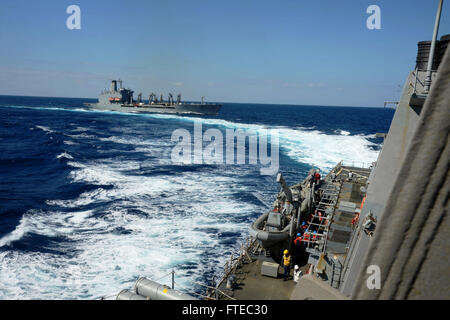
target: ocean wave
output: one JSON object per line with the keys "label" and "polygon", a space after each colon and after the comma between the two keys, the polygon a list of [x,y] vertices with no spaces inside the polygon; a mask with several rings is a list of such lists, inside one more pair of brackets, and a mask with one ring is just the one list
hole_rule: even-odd
{"label": "ocean wave", "polygon": [[330,135],[317,131],[295,131],[288,129],[286,130],[280,130],[281,139],[280,146],[285,149],[288,156],[293,159],[301,163],[306,163],[319,168],[325,171],[329,170],[342,160],[349,161],[354,161],[355,163],[368,164],[376,160],[378,156],[379,151],[373,149],[372,147],[377,145],[368,140],[368,136],[360,135],[346,136],[348,135]]}
{"label": "ocean wave", "polygon": [[49,133],[53,133],[54,131],[49,128],[44,126],[36,125],[35,128],[42,130]]}
{"label": "ocean wave", "polygon": [[341,130],[339,129],[334,131],[336,132],[334,133],[339,134],[345,136],[347,136],[351,134],[349,131]]}
{"label": "ocean wave", "polygon": [[350,135],[350,132],[343,130],[337,130],[335,134],[327,134],[318,130],[312,130],[314,127],[292,129],[287,127],[279,126],[275,127],[253,124],[238,123],[226,120],[218,119],[206,119],[173,115],[157,114],[148,114],[147,117],[162,119],[176,119],[180,121],[191,122],[200,122],[205,125],[217,126],[232,129],[240,129],[252,134],[265,135],[268,131],[270,135],[279,134],[279,145],[282,152],[284,151],[290,158],[300,163],[305,163],[319,168],[326,172],[328,171],[341,160],[352,161],[356,163],[367,164],[377,160],[379,151],[373,148],[376,144],[367,140],[375,135]]}
{"label": "ocean wave", "polygon": [[66,159],[72,160],[73,158],[69,153],[65,152],[62,153],[56,156],[57,159],[65,158]]}
{"label": "ocean wave", "polygon": [[[57,237],[62,250],[77,250],[75,255],[59,255],[44,251],[0,252],[2,285],[4,289],[0,291],[0,298],[17,299],[94,299],[117,293],[123,288],[131,285],[140,276],[146,276],[156,280],[175,267],[177,274],[177,282],[191,288],[195,286],[192,282],[206,272],[213,270],[219,271],[231,249],[229,244],[222,241],[220,233],[243,237],[248,227],[248,221],[236,222],[237,217],[248,216],[259,211],[260,206],[233,199],[232,194],[240,189],[245,192],[244,187],[233,190],[228,187],[236,184],[235,178],[210,174],[197,175],[192,173],[186,173],[169,182],[167,177],[148,179],[122,174],[121,169],[134,168],[134,164],[116,164],[101,179],[100,174],[107,166],[91,163],[88,170],[77,170],[73,178],[77,181],[112,183],[115,188],[108,190],[101,188],[84,193],[78,199],[49,201],[47,205],[65,207],[65,211],[45,211],[31,210],[25,214],[14,231],[0,240],[2,245],[10,245],[28,234]],[[204,232],[212,226],[217,227],[220,232],[212,233]],[[97,209],[81,210],[82,206],[94,204]],[[134,214],[132,208],[136,208],[141,214]],[[170,278],[160,280],[168,284]],[[102,204],[100,200],[111,201]],[[192,267],[184,269],[185,264]],[[161,203],[162,193],[165,197]]]}

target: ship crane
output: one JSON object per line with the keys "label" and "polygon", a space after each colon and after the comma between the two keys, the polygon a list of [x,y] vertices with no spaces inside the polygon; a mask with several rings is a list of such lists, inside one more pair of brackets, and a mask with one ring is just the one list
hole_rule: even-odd
{"label": "ship crane", "polygon": [[154,104],[156,100],[156,95],[152,92],[149,97],[149,102],[150,104]]}

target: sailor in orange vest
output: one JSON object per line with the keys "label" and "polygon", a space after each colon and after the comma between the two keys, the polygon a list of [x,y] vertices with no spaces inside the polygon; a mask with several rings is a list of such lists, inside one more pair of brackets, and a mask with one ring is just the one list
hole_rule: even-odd
{"label": "sailor in orange vest", "polygon": [[312,241],[315,242],[317,241],[317,231],[315,231],[313,232]]}
{"label": "sailor in orange vest", "polygon": [[316,185],[319,183],[321,176],[319,172],[319,171],[318,169],[314,175]]}
{"label": "sailor in orange vest", "polygon": [[299,261],[300,255],[301,257],[301,252],[302,238],[301,233],[297,233],[297,236],[294,241],[294,246],[295,250],[294,259],[295,261]]}
{"label": "sailor in orange vest", "polygon": [[295,240],[294,239],[294,243],[296,246],[300,245],[302,240],[301,233],[297,233],[297,236]]}
{"label": "sailor in orange vest", "polygon": [[284,271],[284,281],[286,281],[290,274],[291,258],[290,254],[289,254],[288,250],[284,250],[284,254],[282,260]]}
{"label": "sailor in orange vest", "polygon": [[310,234],[309,230],[308,232],[305,232],[303,236],[304,246],[309,247]]}
{"label": "sailor in orange vest", "polygon": [[319,217],[319,222],[322,223],[323,219],[323,213],[319,211],[317,213]]}

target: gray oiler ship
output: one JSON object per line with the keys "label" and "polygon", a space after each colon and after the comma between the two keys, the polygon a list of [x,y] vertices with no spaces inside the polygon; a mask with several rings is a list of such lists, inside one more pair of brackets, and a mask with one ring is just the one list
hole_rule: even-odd
{"label": "gray oiler ship", "polygon": [[[174,101],[173,96],[170,92],[168,98],[164,101],[162,93],[159,98],[153,93],[150,94],[147,101],[142,100],[142,93],[138,94],[137,100],[133,99],[134,90],[122,88],[122,80],[112,80],[110,90],[105,90],[98,96],[98,103],[86,104],[85,105],[93,109],[113,111],[148,113],[162,113],[185,114],[193,114],[216,115],[219,111],[222,105],[213,103],[205,103],[202,96],[202,103],[181,102],[181,94],[176,95],[178,100]],[[117,88],[117,83],[119,82],[120,86],[121,87]]]}

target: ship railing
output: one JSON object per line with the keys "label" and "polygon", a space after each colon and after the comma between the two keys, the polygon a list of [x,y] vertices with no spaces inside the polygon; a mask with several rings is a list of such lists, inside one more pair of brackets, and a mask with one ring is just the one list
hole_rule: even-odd
{"label": "ship railing", "polygon": [[247,260],[252,261],[251,255],[255,253],[251,249],[255,248],[256,240],[250,237],[248,237],[241,245],[237,253],[234,254],[232,253],[229,259],[224,264],[222,273],[218,277],[214,276],[211,282],[211,284],[206,291],[206,295],[209,299],[213,299],[217,300],[221,298],[221,295],[229,299],[235,299],[219,289],[227,280],[231,275],[235,273],[236,269],[243,264]]}
{"label": "ship railing", "polygon": [[427,71],[425,70],[420,70],[416,68],[413,72],[414,78],[415,78],[414,80],[413,93],[416,94],[417,92],[417,84],[418,82],[421,86],[423,91],[425,84],[421,82],[418,76],[418,72],[421,71]]}
{"label": "ship railing", "polygon": [[[201,299],[210,300],[217,300],[217,298],[219,294],[224,296],[232,300],[236,300],[234,298],[228,295],[224,292],[218,288],[203,284],[204,283],[196,282],[194,281],[193,283],[206,288],[206,294],[204,295],[194,292],[176,282],[174,283],[179,287],[183,288],[184,290],[185,291],[193,295],[195,295],[201,298]],[[213,297],[207,293],[212,291],[215,292],[215,298],[211,298]]]}
{"label": "ship railing", "polygon": [[[416,68],[413,72],[414,80],[413,90],[413,94],[415,94],[419,91],[420,93],[425,94],[425,92],[423,92],[425,88],[425,83],[421,82],[418,75],[420,71],[421,72],[425,72],[428,70],[424,69],[420,69]],[[421,87],[421,90],[418,90],[417,87],[417,83],[419,83]],[[432,74],[435,73],[437,73],[437,70],[431,70]]]}
{"label": "ship railing", "polygon": [[[176,272],[175,271],[173,267],[171,271],[156,279],[147,278],[159,284],[161,280],[171,276],[171,289],[175,289],[175,283],[178,287],[182,288],[182,291],[178,290],[179,292],[187,294],[192,296],[193,297],[197,297],[201,299],[207,299],[208,297],[192,290],[182,285],[181,285],[175,281],[175,276]],[[120,300],[119,297],[121,293],[117,294],[107,296],[103,296],[98,299],[102,300],[111,300],[115,298]],[[128,291],[138,296],[141,296],[141,298],[147,298],[147,300],[150,300],[150,298],[145,296],[143,296],[137,293],[133,290],[123,290],[120,292],[127,291]],[[207,285],[197,282],[194,281],[193,283],[202,286],[206,286],[207,288]],[[137,299],[133,299],[131,300],[135,300]]]}
{"label": "ship railing", "polygon": [[349,160],[341,160],[338,165],[342,167],[352,167],[356,168],[369,169],[373,166],[373,162],[364,162]]}

